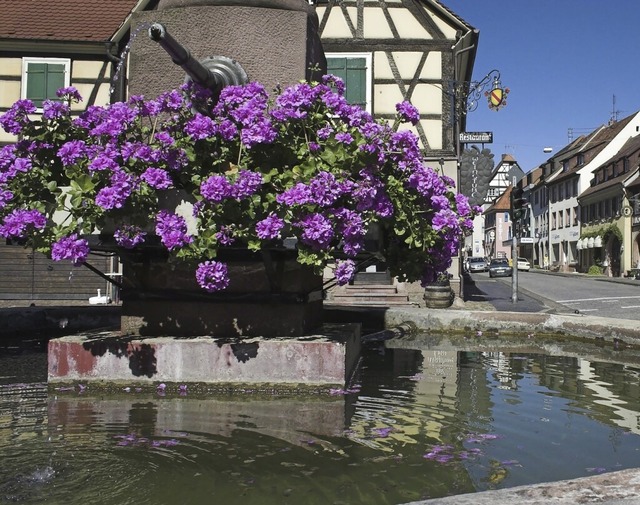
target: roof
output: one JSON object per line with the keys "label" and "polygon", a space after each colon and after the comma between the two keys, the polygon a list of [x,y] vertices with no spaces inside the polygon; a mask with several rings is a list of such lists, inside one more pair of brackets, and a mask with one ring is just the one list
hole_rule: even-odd
{"label": "roof", "polygon": [[65,41],[74,42],[107,42],[119,28],[139,2],[135,0],[101,0],[89,2],[85,0],[0,0],[0,39]]}
{"label": "roof", "polygon": [[564,172],[560,172],[553,179],[549,181],[552,184],[567,179],[568,177],[575,176],[584,165],[578,165],[575,156],[579,153],[589,153],[589,158],[585,160],[587,164],[611,142],[638,113],[635,113],[614,123],[601,127],[586,137],[578,145],[574,144],[578,149],[570,153],[569,156],[563,156],[560,160],[570,158],[576,163]]}
{"label": "roof", "polygon": [[580,200],[603,191],[613,186],[619,185],[622,186],[626,181],[635,177],[637,172],[638,159],[638,155],[640,151],[640,135],[629,139],[617,154],[595,170],[594,174],[598,172],[601,167],[605,169],[616,162],[619,162],[625,158],[629,158],[634,155],[633,159],[634,167],[630,172],[622,172],[601,182],[597,182],[588,188],[580,195],[579,200]]}
{"label": "roof", "polygon": [[484,215],[496,212],[501,212],[506,210],[510,210],[510,204],[511,194],[513,187],[511,184],[502,194],[491,206],[484,211]]}

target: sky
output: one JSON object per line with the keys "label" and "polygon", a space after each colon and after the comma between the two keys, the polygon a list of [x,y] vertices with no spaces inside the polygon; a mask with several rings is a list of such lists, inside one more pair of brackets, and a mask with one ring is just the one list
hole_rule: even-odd
{"label": "sky", "polygon": [[[491,149],[497,163],[505,152],[513,156],[525,173],[531,171],[569,143],[571,129],[575,138],[609,122],[612,117],[621,119],[640,111],[640,0],[439,0],[447,7],[480,32],[472,81],[480,81],[494,69],[499,71],[503,88],[508,88],[507,105],[497,111],[490,110],[483,98],[475,111],[468,113],[466,131],[493,132],[493,144],[484,144]],[[553,152],[545,154],[544,147],[551,147]]]}

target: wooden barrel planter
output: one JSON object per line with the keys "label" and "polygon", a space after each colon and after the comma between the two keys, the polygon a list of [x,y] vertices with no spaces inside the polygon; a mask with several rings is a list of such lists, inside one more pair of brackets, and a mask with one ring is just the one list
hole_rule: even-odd
{"label": "wooden barrel planter", "polygon": [[438,284],[426,285],[424,295],[425,304],[427,308],[449,308],[453,303],[454,297],[454,293],[449,283]]}

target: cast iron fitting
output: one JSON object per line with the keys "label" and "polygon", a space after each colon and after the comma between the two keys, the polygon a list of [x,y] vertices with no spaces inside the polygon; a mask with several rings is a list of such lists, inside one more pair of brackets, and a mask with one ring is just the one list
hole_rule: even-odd
{"label": "cast iron fitting", "polygon": [[213,56],[198,62],[191,54],[189,50],[182,45],[170,35],[164,25],[160,23],[153,23],[148,31],[150,39],[158,43],[169,55],[174,63],[184,69],[191,81],[217,92],[226,86],[247,84],[248,80],[246,72],[235,60],[222,56]]}

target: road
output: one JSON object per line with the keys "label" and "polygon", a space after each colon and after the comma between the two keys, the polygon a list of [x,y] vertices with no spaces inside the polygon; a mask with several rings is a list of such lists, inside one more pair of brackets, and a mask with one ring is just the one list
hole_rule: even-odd
{"label": "road", "polygon": [[539,272],[520,272],[518,276],[519,294],[517,304],[511,303],[511,277],[490,279],[487,273],[470,274],[474,284],[468,288],[470,299],[488,301],[498,310],[533,311],[553,309],[553,310],[571,312],[578,311],[582,313],[597,316],[636,320],[640,321],[640,281],[621,279],[614,282],[600,278],[581,275],[562,275]]}

